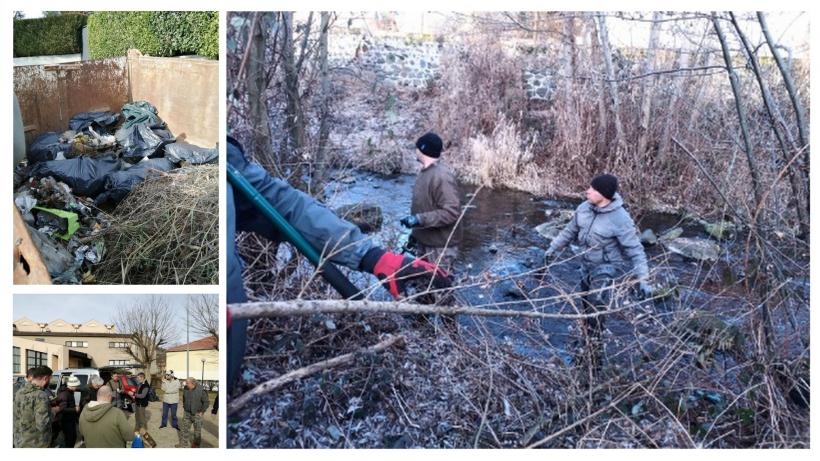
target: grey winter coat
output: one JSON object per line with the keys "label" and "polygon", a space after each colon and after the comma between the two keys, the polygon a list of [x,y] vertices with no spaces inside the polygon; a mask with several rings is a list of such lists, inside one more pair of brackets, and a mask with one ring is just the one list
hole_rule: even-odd
{"label": "grey winter coat", "polygon": [[647,259],[635,225],[629,214],[623,207],[623,198],[616,193],[611,203],[601,209],[586,201],[578,206],[572,219],[551,243],[548,251],[555,252],[576,241],[581,249],[583,263],[586,270],[591,272],[595,267],[609,264],[618,267],[627,259],[631,261],[634,273],[638,278],[643,279],[648,276]]}

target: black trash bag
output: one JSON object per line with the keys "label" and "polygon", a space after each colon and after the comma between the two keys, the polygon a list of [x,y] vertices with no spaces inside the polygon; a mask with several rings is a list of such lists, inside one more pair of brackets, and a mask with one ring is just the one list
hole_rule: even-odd
{"label": "black trash bag", "polygon": [[109,133],[112,128],[116,125],[119,119],[120,115],[117,113],[109,111],[97,111],[95,112],[85,112],[74,115],[69,121],[69,129],[78,133],[92,127],[99,133]]}
{"label": "black trash bag", "polygon": [[146,101],[137,101],[125,104],[122,108],[122,114],[125,120],[122,126],[124,128],[130,128],[136,125],[145,124],[152,128],[164,128],[166,124],[157,114],[157,108]]}
{"label": "black trash bag", "polygon": [[177,167],[174,163],[165,158],[151,159],[145,160],[127,169],[115,172],[108,175],[105,180],[104,191],[99,195],[95,201],[96,205],[100,206],[107,203],[116,204],[123,200],[134,187],[143,181],[153,171],[169,171]]}
{"label": "black trash bag", "polygon": [[55,160],[38,163],[31,169],[31,176],[39,178],[50,176],[68,185],[74,193],[81,196],[94,197],[102,191],[105,183],[105,177],[111,173],[120,170],[120,162],[113,153],[99,158],[80,157],[64,160]]}
{"label": "black trash bag", "polygon": [[61,133],[53,132],[46,132],[35,139],[29,148],[27,156],[29,164],[33,165],[40,162],[54,160],[62,152],[64,157],[70,155],[72,145],[61,138]]}
{"label": "black trash bag", "polygon": [[174,140],[169,131],[162,129],[153,130],[146,124],[139,124],[129,127],[122,126],[115,134],[116,141],[123,147],[122,158],[130,163],[136,163],[145,158],[159,155],[161,147]]}
{"label": "black trash bag", "polygon": [[215,162],[218,157],[218,148],[205,148],[184,142],[175,142],[165,146],[165,157],[177,163],[186,162],[189,164],[196,165]]}

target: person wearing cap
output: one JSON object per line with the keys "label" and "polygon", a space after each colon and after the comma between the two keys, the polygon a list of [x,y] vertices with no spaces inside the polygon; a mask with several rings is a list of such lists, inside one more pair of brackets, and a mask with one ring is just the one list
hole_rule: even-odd
{"label": "person wearing cap", "polygon": [[[295,188],[283,180],[272,176],[260,165],[250,160],[243,147],[236,139],[227,136],[227,160],[260,194],[285,219],[316,249],[331,262],[355,271],[366,272],[375,275],[394,298],[402,296],[408,279],[421,279],[432,282],[432,286],[437,289],[447,288],[451,284],[448,273],[427,261],[408,257],[387,250],[374,244],[371,239],[365,236],[356,225],[340,218],[319,201]],[[226,187],[227,267],[227,304],[243,303],[248,299],[242,277],[243,263],[236,247],[236,237],[239,232],[251,232],[270,241],[278,242],[283,240],[283,236],[272,223],[268,221],[247,197],[235,191],[230,183]],[[227,327],[228,391],[231,392],[240,375],[241,366],[244,358],[248,319],[232,321],[229,308],[227,314]]]}
{"label": "person wearing cap", "polygon": [[[645,297],[652,296],[652,289],[648,281],[648,268],[647,259],[635,225],[624,205],[623,199],[618,192],[618,179],[610,174],[602,174],[594,178],[586,192],[586,200],[578,206],[571,220],[552,242],[545,254],[545,263],[548,265],[556,253],[574,241],[580,248],[581,266],[581,291],[590,293],[583,297],[584,310],[589,313],[607,309],[611,296],[611,287],[614,281],[626,273],[623,266],[626,258],[631,262],[633,275],[638,279],[640,292]],[[600,339],[603,328],[603,317],[592,317],[584,322],[589,337],[594,340]]]}
{"label": "person wearing cap", "polygon": [[452,265],[458,254],[458,247],[462,238],[461,226],[457,226],[461,211],[461,201],[457,182],[453,171],[440,159],[443,148],[443,141],[436,133],[428,132],[416,141],[416,153],[418,162],[422,165],[414,185],[410,212],[411,214],[401,219],[401,225],[412,229],[411,238],[413,245],[421,256],[438,264],[447,271],[451,271]]}
{"label": "person wearing cap", "polygon": [[79,410],[81,414],[87,404],[92,401],[97,400],[97,394],[99,389],[103,387],[104,383],[103,379],[99,376],[91,376],[88,382],[88,386],[86,390],[82,391],[81,395],[80,406]]}
{"label": "person wearing cap", "polygon": [[172,427],[175,429],[179,430],[177,415],[177,411],[179,399],[180,383],[170,372],[165,374],[162,384],[163,395],[162,404],[162,418],[159,428],[163,428],[167,426],[168,419],[168,415],[170,412]]}
{"label": "person wearing cap", "polygon": [[77,425],[80,407],[75,399],[74,394],[82,384],[76,376],[71,375],[63,386],[58,389],[56,398],[57,406],[57,420],[61,431],[63,435],[63,448],[74,448],[77,438]]}

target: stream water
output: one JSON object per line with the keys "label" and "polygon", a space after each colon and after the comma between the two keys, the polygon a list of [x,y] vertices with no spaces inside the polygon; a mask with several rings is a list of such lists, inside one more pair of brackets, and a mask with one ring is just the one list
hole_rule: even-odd
{"label": "stream water", "polygon": [[[547,220],[546,211],[552,209],[574,209],[580,201],[544,199],[519,191],[477,188],[469,185],[461,185],[462,202],[467,208],[462,221],[463,238],[453,272],[464,287],[456,291],[457,302],[477,306],[501,303],[500,309],[544,309],[543,303],[531,300],[577,291],[579,282],[579,265],[572,261],[552,266],[547,274],[539,273],[548,241],[533,229]],[[732,246],[716,264],[703,264],[666,252],[658,245],[645,248],[651,269],[680,286],[680,301],[655,303],[650,306],[631,298],[637,309],[646,309],[671,315],[676,306],[684,305],[730,316],[738,313],[741,304],[731,295],[737,261],[732,258]],[[327,185],[328,204],[333,208],[348,204],[369,203],[378,205],[382,210],[384,225],[372,235],[376,243],[394,251],[400,251],[410,233],[398,221],[408,214],[415,176],[409,175],[386,177],[364,172],[345,173]],[[554,354],[566,361],[576,322],[565,320],[543,320],[540,329],[521,328],[522,319],[490,318],[482,325],[499,341],[507,342],[524,355]],[[706,237],[702,227],[667,214],[649,214],[636,223],[640,229],[651,228],[658,235],[674,227],[681,227],[685,237]],[[615,315],[605,326],[616,336],[630,332],[636,327]],[[545,308],[547,312],[575,313],[575,308],[568,302],[559,302]],[[471,319],[461,316],[461,326],[475,333],[478,328]],[[718,291],[727,292],[717,302],[712,294]],[[353,279],[354,284],[373,282]],[[541,330],[534,337],[532,332]]]}

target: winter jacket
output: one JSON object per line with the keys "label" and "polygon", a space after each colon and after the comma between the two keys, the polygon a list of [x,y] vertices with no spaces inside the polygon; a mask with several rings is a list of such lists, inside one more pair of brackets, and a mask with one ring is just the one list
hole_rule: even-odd
{"label": "winter jacket", "polygon": [[143,407],[147,407],[149,403],[149,398],[150,386],[147,381],[145,381],[139,385],[138,389],[135,396],[135,401],[137,405]]}
{"label": "winter jacket", "polygon": [[[264,198],[320,252],[333,251],[330,261],[358,271],[363,256],[373,247],[371,240],[363,235],[357,226],[341,219],[319,202],[280,179],[273,177],[259,165],[250,161],[246,156],[241,145],[232,138],[228,137],[227,150],[228,162],[261,193]],[[227,300],[228,304],[243,302],[247,300],[242,277],[243,264],[237,252],[235,242],[237,232],[245,231],[252,232],[274,241],[281,241],[280,235],[273,226],[253,205],[250,201],[228,184],[226,189],[227,231]],[[238,320],[233,322],[228,332],[228,376],[229,390],[236,381],[245,350],[246,330],[249,320]]]}
{"label": "winter jacket", "polygon": [[86,448],[124,448],[127,441],[133,439],[133,425],[129,423],[122,410],[117,408],[106,402],[92,401],[85,407],[80,416],[79,423],[79,432],[84,438]]}
{"label": "winter jacket", "polygon": [[44,390],[29,383],[25,383],[15,395],[13,411],[13,440],[15,448],[48,448],[52,438],[52,417],[48,395]]}
{"label": "winter jacket", "polygon": [[197,384],[193,389],[189,389],[186,387],[183,391],[183,408],[185,413],[189,413],[196,414],[205,412],[209,407],[209,401],[208,394],[201,385]]}
{"label": "winter jacket", "polygon": [[80,408],[80,412],[82,412],[84,408],[89,402],[97,400],[97,389],[93,389],[90,385],[87,389],[82,391],[81,393]]}
{"label": "winter jacket", "polygon": [[75,424],[78,416],[77,407],[74,397],[74,392],[67,387],[63,386],[58,389],[56,397],[56,400],[59,410],[56,416],[57,420],[60,424]]}
{"label": "winter jacket", "polygon": [[171,381],[162,381],[162,389],[164,393],[162,401],[167,404],[177,404],[179,400],[180,381],[173,379]]}
{"label": "winter jacket", "polygon": [[413,228],[412,237],[423,246],[436,248],[449,247],[457,247],[461,240],[462,235],[461,226],[455,226],[461,214],[461,204],[458,186],[454,173],[447,165],[437,161],[422,170],[418,175],[414,185],[410,212],[419,219],[419,227]]}
{"label": "winter jacket", "polygon": [[549,248],[555,253],[574,241],[580,246],[584,268],[591,272],[596,266],[611,265],[617,267],[621,266],[625,259],[630,259],[635,275],[642,279],[647,277],[648,273],[647,259],[642,245],[639,239],[636,227],[628,212],[624,209],[622,196],[616,193],[611,203],[601,209],[586,201],[578,206],[572,219],[552,242]]}

